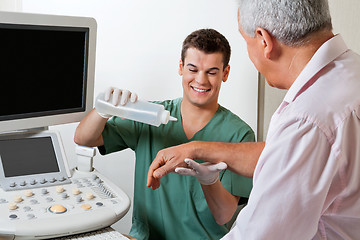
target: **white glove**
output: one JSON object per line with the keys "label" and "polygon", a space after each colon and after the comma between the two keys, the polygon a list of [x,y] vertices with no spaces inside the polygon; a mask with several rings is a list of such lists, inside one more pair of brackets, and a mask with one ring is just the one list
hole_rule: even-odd
{"label": "white glove", "polygon": [[[104,100],[108,102],[110,101],[112,95],[112,104],[115,106],[119,105],[119,102],[121,105],[125,105],[128,101],[130,97],[130,101],[134,103],[135,102],[137,101],[138,97],[136,93],[131,93],[131,92],[127,90],[123,90],[115,87],[110,87],[105,90]],[[106,113],[102,113],[97,110],[96,110],[99,115],[104,118],[109,118],[113,116],[111,115]]]}
{"label": "white glove", "polygon": [[192,168],[176,167],[175,172],[181,175],[191,176],[195,176],[199,182],[203,185],[211,185],[215,183],[218,179],[219,175],[219,172],[227,168],[227,164],[223,162],[218,163],[216,164],[212,164],[208,162],[202,163],[198,163],[192,159],[186,158],[184,161]]}

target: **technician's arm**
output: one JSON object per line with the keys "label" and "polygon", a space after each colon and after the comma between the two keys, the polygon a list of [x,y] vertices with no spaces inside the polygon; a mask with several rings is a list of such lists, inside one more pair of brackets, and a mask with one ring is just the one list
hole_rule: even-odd
{"label": "technician's arm", "polygon": [[74,140],[76,144],[84,146],[94,147],[103,145],[103,143],[102,132],[104,128],[108,118],[104,118],[99,115],[95,109],[94,109],[89,113],[88,113],[78,126],[75,132]]}
{"label": "technician's arm", "polygon": [[211,163],[225,162],[228,166],[229,170],[246,177],[252,177],[259,157],[265,145],[265,142],[248,142],[234,143],[212,142],[193,141],[191,142],[172,147],[159,151],[149,169],[147,182],[147,186],[155,189],[160,186],[160,178],[171,172],[173,172],[176,167],[180,166],[182,167],[187,165],[183,162],[185,158],[198,159],[210,162]]}
{"label": "technician's arm", "polygon": [[207,202],[209,208],[216,221],[219,225],[223,225],[230,221],[236,211],[237,207],[240,197],[233,195],[226,190],[221,183],[219,179],[214,184],[210,185],[201,185],[203,192]]}

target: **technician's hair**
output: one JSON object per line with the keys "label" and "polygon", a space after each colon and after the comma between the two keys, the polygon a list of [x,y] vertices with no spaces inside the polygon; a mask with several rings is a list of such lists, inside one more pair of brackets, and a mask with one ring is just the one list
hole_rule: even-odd
{"label": "technician's hair", "polygon": [[223,56],[223,70],[227,67],[229,63],[231,53],[231,49],[228,41],[222,34],[217,31],[213,29],[200,29],[193,32],[187,36],[183,43],[181,54],[181,59],[183,64],[185,63],[185,59],[188,48],[194,48],[198,50],[202,51],[208,54],[211,53],[221,53]]}
{"label": "technician's hair", "polygon": [[308,41],[310,35],[319,31],[326,30],[332,31],[332,25],[329,7],[327,0],[245,0],[238,0],[239,6],[239,22],[245,34],[249,36],[254,37],[257,26],[266,30],[278,40],[283,43],[290,46],[298,46],[305,45]]}

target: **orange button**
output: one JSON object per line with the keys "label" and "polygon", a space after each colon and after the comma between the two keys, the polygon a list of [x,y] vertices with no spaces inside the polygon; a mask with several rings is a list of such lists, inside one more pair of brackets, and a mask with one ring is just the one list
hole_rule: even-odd
{"label": "orange button", "polygon": [[82,204],[81,207],[82,209],[87,210],[91,209],[91,205],[89,204]]}
{"label": "orange button", "polygon": [[59,204],[56,204],[52,206],[52,208],[51,206],[49,210],[53,213],[59,214],[62,213],[66,212],[67,210],[64,206]]}

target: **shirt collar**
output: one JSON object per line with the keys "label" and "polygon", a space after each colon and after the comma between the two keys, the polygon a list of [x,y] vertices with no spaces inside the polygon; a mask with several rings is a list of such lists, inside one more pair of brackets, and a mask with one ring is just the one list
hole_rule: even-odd
{"label": "shirt collar", "polygon": [[336,35],[324,43],[316,52],[300,74],[289,89],[284,99],[285,102],[289,103],[295,100],[297,96],[301,94],[302,88],[311,81],[314,75],[316,74],[327,65],[339,56],[348,50],[348,49],[343,39],[340,35]]}

